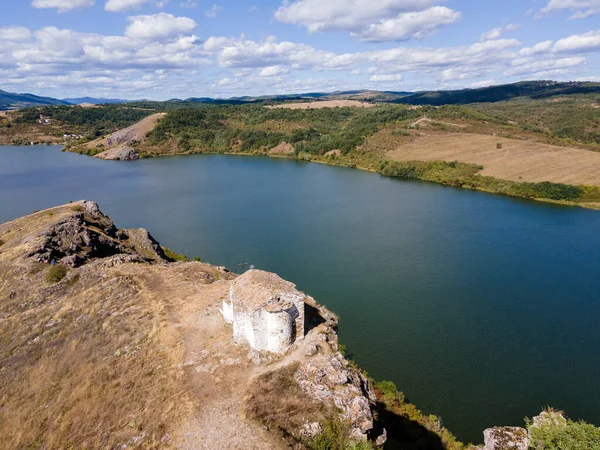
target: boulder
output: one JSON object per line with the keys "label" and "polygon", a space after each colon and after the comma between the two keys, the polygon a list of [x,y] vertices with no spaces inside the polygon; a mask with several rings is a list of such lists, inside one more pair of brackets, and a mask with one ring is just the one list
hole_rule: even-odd
{"label": "boulder", "polygon": [[380,436],[379,435],[375,441],[375,445],[379,447],[382,447],[385,443],[387,440],[387,431],[384,427],[383,432]]}
{"label": "boulder", "polygon": [[518,427],[495,427],[484,430],[484,446],[483,450],[527,450],[529,446],[529,441],[527,432],[524,428]]}
{"label": "boulder", "polygon": [[130,161],[139,159],[140,157],[139,153],[133,148],[129,146],[120,146],[115,148],[107,150],[95,156],[100,159],[109,160]]}

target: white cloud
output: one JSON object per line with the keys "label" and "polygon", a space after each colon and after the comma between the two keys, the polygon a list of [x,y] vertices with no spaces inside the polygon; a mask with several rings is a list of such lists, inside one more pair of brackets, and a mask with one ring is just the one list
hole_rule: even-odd
{"label": "white cloud", "polygon": [[310,46],[287,41],[278,42],[274,37],[269,37],[265,41],[259,42],[245,39],[242,35],[239,39],[227,38],[213,38],[206,41],[203,49],[218,53],[217,59],[221,67],[242,68],[255,68],[273,66],[289,66],[294,69],[318,68],[320,70],[347,68],[353,63],[354,54],[338,54],[317,50]]}
{"label": "white cloud", "polygon": [[587,52],[600,50],[600,30],[593,31],[580,35],[573,35],[556,42],[553,47],[553,52],[569,52],[573,53],[580,52]]}
{"label": "white cloud", "polygon": [[377,74],[375,74],[370,77],[370,81],[375,82],[398,82],[402,80],[402,75],[398,74],[385,74],[381,75]]}
{"label": "white cloud", "polygon": [[105,6],[105,10],[111,12],[118,12],[138,9],[145,4],[153,2],[155,0],[108,0]]}
{"label": "white cloud", "polygon": [[483,75],[484,71],[468,67],[457,67],[443,70],[440,74],[439,80],[443,83],[451,81],[464,80],[477,78]]}
{"label": "white cloud", "polygon": [[194,0],[187,0],[184,2],[180,3],[180,7],[185,8],[194,8],[197,6],[197,2]]}
{"label": "white cloud", "polygon": [[580,19],[589,17],[600,12],[600,0],[549,0],[546,6],[540,10],[540,15],[548,14],[557,11],[561,11],[568,10],[574,13],[569,19]]}
{"label": "white cloud", "polygon": [[23,42],[28,40],[31,36],[31,32],[27,28],[23,27],[0,27],[0,40],[5,44],[7,41],[12,42]]}
{"label": "white cloud", "polygon": [[549,40],[538,43],[531,47],[524,48],[519,51],[519,55],[524,57],[542,54],[549,52],[552,46],[553,41]]}
{"label": "white cloud", "polygon": [[219,12],[223,10],[223,8],[216,4],[213,4],[213,5],[209,10],[205,11],[205,16],[209,18],[216,18]]}
{"label": "white cloud", "polygon": [[312,33],[339,30],[346,31],[364,40],[376,41],[393,40],[401,40],[413,37],[417,38],[430,34],[443,25],[455,22],[461,14],[446,7],[432,7],[432,4],[440,0],[384,0],[380,1],[366,0],[329,0],[325,3],[321,0],[298,0],[292,3],[285,3],[276,11],[275,16],[280,22],[294,24],[305,27]]}
{"label": "white cloud", "polygon": [[370,25],[364,29],[357,33],[351,33],[364,41],[369,41],[376,42],[406,40],[411,38],[415,38],[419,39],[431,34],[441,27],[456,22],[461,17],[461,13],[445,7],[431,7],[426,10],[417,12],[403,13],[394,18],[381,20],[379,23]]}
{"label": "white cloud", "polygon": [[481,39],[482,41],[498,39],[506,31],[514,31],[520,28],[518,24],[511,23],[504,27],[495,28],[481,35]]}
{"label": "white cloud", "polygon": [[526,58],[513,61],[514,68],[506,71],[504,74],[507,76],[524,75],[550,71],[555,71],[559,69],[564,73],[564,69],[570,69],[585,64],[587,58],[581,57],[572,57],[568,58],[564,58],[548,60],[532,61]]}
{"label": "white cloud", "polygon": [[131,38],[150,40],[170,38],[176,36],[180,36],[191,32],[195,29],[197,25],[195,21],[186,17],[176,17],[170,14],[164,13],[160,13],[153,15],[145,15],[129,17],[128,20],[130,24],[125,31],[125,35]]}
{"label": "white cloud", "polygon": [[468,85],[469,88],[474,89],[486,87],[488,87],[496,84],[496,80],[494,79],[485,79],[487,80],[482,80],[472,83]]}
{"label": "white cloud", "polygon": [[35,8],[43,9],[48,8],[56,8],[60,14],[62,13],[77,9],[85,8],[93,6],[95,2],[94,0],[33,0],[32,5]]}
{"label": "white cloud", "polygon": [[289,72],[289,70],[281,66],[277,65],[275,66],[269,66],[262,69],[259,75],[262,77],[268,77],[280,75]]}
{"label": "white cloud", "polygon": [[491,30],[481,35],[481,40],[491,40],[499,38],[501,36],[503,29],[502,27],[498,27]]}

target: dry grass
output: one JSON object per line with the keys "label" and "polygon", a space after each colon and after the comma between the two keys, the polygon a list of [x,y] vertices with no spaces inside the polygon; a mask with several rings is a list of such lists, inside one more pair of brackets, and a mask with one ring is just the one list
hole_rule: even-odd
{"label": "dry grass", "polygon": [[[513,181],[539,182],[544,181],[577,185],[583,184],[600,186],[600,153],[581,149],[555,146],[528,140],[509,139],[495,136],[465,133],[428,133],[412,138],[408,143],[402,143],[386,153],[387,157],[398,160],[421,160],[430,161],[434,160],[455,161],[481,165],[485,168],[480,174]],[[500,142],[502,149],[496,148]]]}
{"label": "dry grass", "polygon": [[278,105],[268,106],[266,107],[273,109],[283,108],[288,109],[319,109],[324,108],[347,107],[355,107],[368,108],[373,107],[378,105],[371,103],[364,102],[353,100],[328,100],[326,101],[320,101],[296,103],[286,103]]}
{"label": "dry grass", "polygon": [[331,415],[322,403],[315,402],[300,389],[294,378],[295,373],[299,367],[299,363],[292,364],[264,374],[258,377],[251,387],[245,406],[246,417],[256,420],[270,429],[277,430],[285,438],[292,443],[298,441],[295,431],[302,427],[307,422],[325,422]]}
{"label": "dry grass", "polygon": [[67,205],[0,225],[0,235],[5,242],[0,255],[0,409],[0,448],[115,448],[121,446],[159,448],[170,447],[170,436],[189,412],[190,402],[182,371],[177,367],[183,355],[177,332],[168,318],[168,305],[145,292],[138,279],[120,271],[123,266],[105,267],[100,260],[70,271],[50,286],[45,280],[49,266],[25,257],[29,248],[23,239],[35,240],[36,230],[73,213]]}

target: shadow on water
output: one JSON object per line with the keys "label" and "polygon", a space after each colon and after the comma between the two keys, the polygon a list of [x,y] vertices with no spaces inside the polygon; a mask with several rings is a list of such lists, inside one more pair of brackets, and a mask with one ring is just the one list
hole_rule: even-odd
{"label": "shadow on water", "polygon": [[380,436],[384,428],[387,430],[387,440],[383,448],[386,450],[394,450],[398,449],[407,450],[443,450],[446,448],[440,437],[417,422],[395,413],[386,409],[383,404],[378,403],[378,417],[373,432],[373,436]]}

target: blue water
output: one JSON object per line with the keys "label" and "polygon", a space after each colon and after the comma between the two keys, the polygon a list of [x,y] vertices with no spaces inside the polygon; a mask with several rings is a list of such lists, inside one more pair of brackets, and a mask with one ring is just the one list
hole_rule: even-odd
{"label": "blue water", "polygon": [[240,258],[290,280],[340,315],[340,338],[358,364],[376,378],[393,380],[410,400],[429,413],[440,415],[445,425],[465,441],[482,441],[482,429],[495,425],[523,425],[523,417],[537,414],[545,404],[566,410],[570,416],[600,424],[600,212],[515,199],[424,183],[396,180],[361,171],[293,161],[243,156],[182,156],[127,162],[110,162],[58,151],[59,147],[0,147],[0,222],[78,198],[95,200],[119,227],[146,227],[163,245],[235,271]]}

